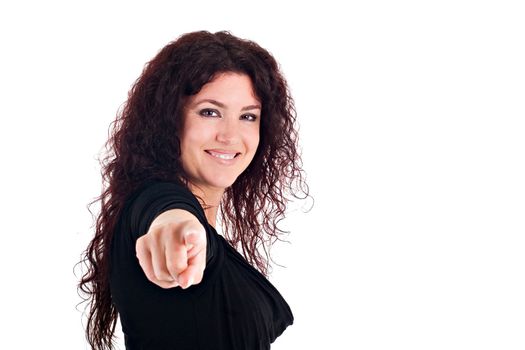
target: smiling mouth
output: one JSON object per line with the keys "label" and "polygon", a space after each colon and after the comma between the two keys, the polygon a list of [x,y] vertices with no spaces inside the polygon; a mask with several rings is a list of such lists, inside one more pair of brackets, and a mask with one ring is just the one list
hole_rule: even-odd
{"label": "smiling mouth", "polygon": [[231,160],[237,157],[241,153],[223,153],[215,152],[210,150],[206,150],[205,152],[216,158],[226,160]]}

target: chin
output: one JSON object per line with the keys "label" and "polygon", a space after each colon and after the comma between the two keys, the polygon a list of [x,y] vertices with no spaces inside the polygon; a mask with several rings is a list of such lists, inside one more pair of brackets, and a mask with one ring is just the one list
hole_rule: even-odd
{"label": "chin", "polygon": [[235,183],[236,179],[237,178],[218,178],[216,177],[212,179],[209,179],[208,184],[212,187],[223,189],[230,187]]}

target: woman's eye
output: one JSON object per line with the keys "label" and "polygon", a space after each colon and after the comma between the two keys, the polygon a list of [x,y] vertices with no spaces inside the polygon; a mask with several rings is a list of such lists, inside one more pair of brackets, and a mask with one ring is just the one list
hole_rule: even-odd
{"label": "woman's eye", "polygon": [[218,115],[217,111],[216,111],[212,109],[204,109],[200,111],[199,114],[205,117],[212,117]]}
{"label": "woman's eye", "polygon": [[249,121],[253,121],[252,122],[256,121],[257,117],[256,115],[250,114],[245,114],[247,115],[243,115],[243,119],[245,119]]}

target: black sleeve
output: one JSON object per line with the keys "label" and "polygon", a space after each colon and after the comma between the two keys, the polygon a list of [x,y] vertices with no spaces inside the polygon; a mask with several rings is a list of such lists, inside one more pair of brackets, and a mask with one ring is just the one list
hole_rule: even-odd
{"label": "black sleeve", "polygon": [[172,209],[182,209],[188,211],[193,214],[206,229],[207,245],[206,259],[208,263],[212,258],[216,248],[216,244],[202,207],[196,198],[186,187],[170,182],[150,182],[139,190],[130,203],[130,227],[133,246],[138,238],[147,233],[148,229],[155,218],[165,211]]}

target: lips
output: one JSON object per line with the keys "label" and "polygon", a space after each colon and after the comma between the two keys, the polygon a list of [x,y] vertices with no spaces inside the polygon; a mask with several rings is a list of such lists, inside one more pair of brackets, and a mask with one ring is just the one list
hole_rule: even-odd
{"label": "lips", "polygon": [[233,159],[240,154],[239,152],[222,150],[206,150],[207,153],[216,158],[224,160],[231,160]]}

